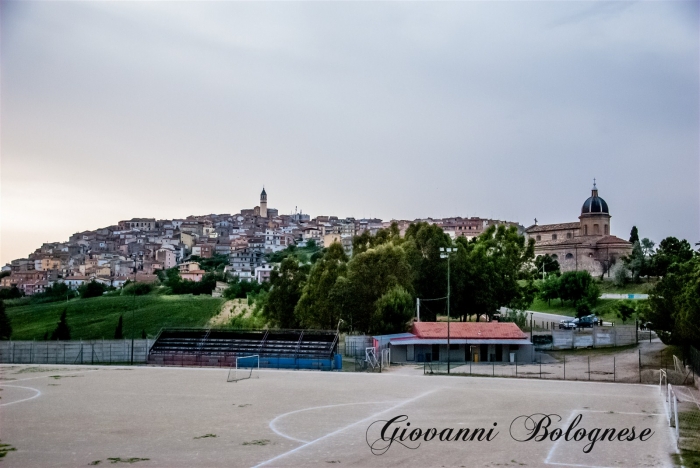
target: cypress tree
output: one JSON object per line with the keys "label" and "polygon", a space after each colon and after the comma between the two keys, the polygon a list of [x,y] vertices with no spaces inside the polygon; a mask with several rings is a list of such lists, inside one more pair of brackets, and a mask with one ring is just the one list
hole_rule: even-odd
{"label": "cypress tree", "polygon": [[120,315],[117,326],[115,330],[114,339],[123,339],[123,317],[124,316]]}
{"label": "cypress tree", "polygon": [[630,236],[629,242],[633,244],[636,242],[639,242],[639,239],[638,230],[636,226],[633,226],[631,231]]}
{"label": "cypress tree", "polygon": [[70,340],[70,328],[67,323],[67,310],[64,308],[63,310],[56,328],[52,333],[51,340]]}
{"label": "cypress tree", "polygon": [[4,302],[0,300],[0,340],[9,340],[11,336],[12,332],[12,327],[9,318],[6,313],[5,310]]}

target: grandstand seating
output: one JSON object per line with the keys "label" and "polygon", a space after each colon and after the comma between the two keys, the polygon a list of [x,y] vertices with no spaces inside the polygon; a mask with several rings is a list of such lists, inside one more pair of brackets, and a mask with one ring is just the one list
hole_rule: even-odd
{"label": "grandstand seating", "polygon": [[336,331],[280,330],[227,330],[205,329],[163,329],[156,339],[149,352],[149,363],[165,365],[200,365],[225,366],[234,363],[236,357],[255,355],[259,355],[262,367],[266,361],[271,368],[283,358],[287,361],[292,358],[296,362],[312,362],[332,360],[337,350],[338,337]]}

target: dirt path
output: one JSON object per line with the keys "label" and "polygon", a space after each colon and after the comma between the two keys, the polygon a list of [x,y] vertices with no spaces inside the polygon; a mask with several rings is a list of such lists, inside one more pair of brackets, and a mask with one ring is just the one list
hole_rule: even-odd
{"label": "dirt path", "polygon": [[250,309],[247,304],[247,300],[243,299],[232,299],[234,300],[229,300],[224,303],[219,314],[211,318],[207,326],[223,326],[229,323],[233,317],[240,315],[244,316],[250,313]]}

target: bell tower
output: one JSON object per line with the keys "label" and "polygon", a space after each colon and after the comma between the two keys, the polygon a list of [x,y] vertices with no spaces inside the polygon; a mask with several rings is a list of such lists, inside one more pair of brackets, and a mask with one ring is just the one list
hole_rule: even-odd
{"label": "bell tower", "polygon": [[265,190],[263,186],[263,189],[260,196],[260,217],[265,218],[267,218],[267,195]]}

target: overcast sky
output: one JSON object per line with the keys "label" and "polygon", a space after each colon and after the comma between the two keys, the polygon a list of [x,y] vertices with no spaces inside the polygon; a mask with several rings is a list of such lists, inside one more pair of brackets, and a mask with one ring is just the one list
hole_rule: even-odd
{"label": "overcast sky", "polygon": [[264,183],[270,206],[288,214],[298,207],[308,214],[409,219],[420,217],[477,216],[517,221],[524,225],[576,221],[595,177],[612,214],[612,233],[627,239],[634,224],[642,236],[658,241],[670,235],[699,242],[699,2],[335,2],[275,3],[199,2],[1,2],[1,263],[23,256],[48,241],[65,241],[73,232],[107,226],[132,217],[173,218],[192,214],[231,213],[255,206]]}

